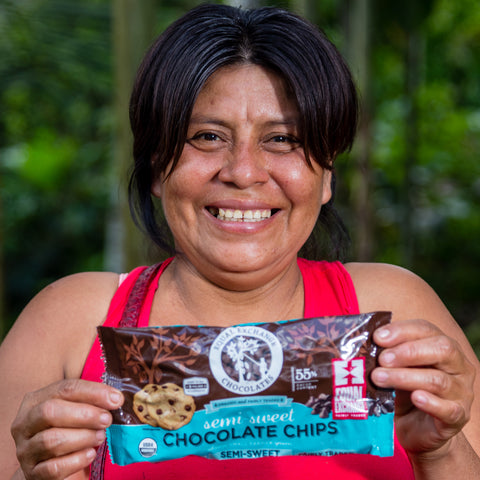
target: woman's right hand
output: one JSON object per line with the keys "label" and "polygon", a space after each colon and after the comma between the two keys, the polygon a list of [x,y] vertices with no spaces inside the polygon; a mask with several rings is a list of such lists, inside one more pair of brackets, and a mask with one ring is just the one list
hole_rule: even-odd
{"label": "woman's right hand", "polygon": [[112,387],[99,383],[80,380],[62,380],[25,396],[11,429],[15,441],[18,460],[27,480],[53,480],[62,479],[89,466],[96,454],[96,449],[105,440],[105,429],[111,424],[112,418],[109,410],[119,409],[123,402],[123,395]]}

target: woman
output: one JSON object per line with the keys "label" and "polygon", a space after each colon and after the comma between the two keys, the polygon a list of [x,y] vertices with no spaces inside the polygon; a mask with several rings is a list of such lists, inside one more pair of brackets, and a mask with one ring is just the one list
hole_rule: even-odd
{"label": "woman", "polygon": [[[356,121],[356,96],[348,70],[335,48],[315,28],[290,13],[278,9],[241,10],[225,6],[199,6],[170,27],[151,48],[140,68],[131,101],[135,167],[129,190],[148,233],[161,246],[167,245],[156,219],[159,198],[174,241],[174,256],[153,272],[139,268],[126,277],[111,273],[83,273],[63,279],[46,288],[27,306],[0,348],[0,375],[3,393],[1,461],[7,479],[80,479],[103,478],[283,478],[314,477],[362,479],[398,478],[405,479],[479,478],[480,466],[480,386],[474,379],[480,365],[463,334],[437,296],[421,279],[402,269],[386,265],[309,262],[296,258],[318,222],[326,225],[335,251],[340,251],[343,230],[332,211],[333,160],[352,145]],[[385,348],[372,378],[378,386],[397,389],[395,456],[387,459],[361,455],[326,457],[290,457],[219,461],[192,457],[156,464],[137,464],[124,467],[112,466],[102,446],[111,417],[109,411],[119,407],[124,399],[118,391],[100,383],[102,366],[95,326],[123,324],[125,318],[136,325],[203,324],[228,326],[244,322],[258,322],[379,310],[392,310],[394,323],[375,332],[375,341]],[[13,442],[8,431],[12,423]]]}

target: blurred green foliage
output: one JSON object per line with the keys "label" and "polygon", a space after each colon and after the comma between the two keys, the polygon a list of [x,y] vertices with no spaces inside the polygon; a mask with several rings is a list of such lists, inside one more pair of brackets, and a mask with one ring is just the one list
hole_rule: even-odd
{"label": "blurred green foliage", "polygon": [[[105,268],[103,262],[112,185],[120,183],[113,175],[112,140],[114,124],[113,113],[112,19],[111,0],[4,0],[0,6],[0,189],[3,266],[5,282],[4,310],[9,325],[34,293],[58,277],[78,271]],[[370,34],[372,141],[371,171],[374,220],[372,236],[374,254],[372,260],[390,262],[411,268],[435,288],[480,351],[480,296],[477,291],[480,262],[480,168],[480,53],[480,3],[476,0],[440,0],[393,2],[372,0]],[[301,8],[342,48],[344,44],[342,12],[349,0],[258,2]],[[344,156],[337,165],[340,187],[338,202],[355,239],[351,185],[354,163]],[[158,1],[158,31],[197,1]],[[421,59],[414,70],[408,52]]]}
{"label": "blurred green foliage", "polygon": [[[418,74],[418,86],[410,98],[405,98],[406,68],[405,49],[410,26],[384,2],[377,0],[375,12],[372,58],[373,63],[372,86],[374,90],[374,129],[373,160],[377,245],[375,259],[404,265],[412,269],[431,284],[463,327],[480,354],[480,300],[477,275],[480,269],[480,162],[480,81],[480,5],[476,0],[416,2],[426,7],[415,27],[418,51],[422,61]],[[406,175],[406,153],[409,148],[406,121],[412,108],[416,111],[415,157]],[[401,231],[406,207],[412,226],[409,252],[405,251],[406,240]],[[410,1],[397,6],[407,12]],[[411,202],[405,200],[407,189]]]}
{"label": "blurred green foliage", "polygon": [[110,106],[112,92],[111,71],[110,10],[108,2],[91,0],[79,2],[53,1],[8,1],[0,3],[0,112],[0,179],[2,214],[1,222],[4,238],[2,247],[5,285],[4,310],[8,320],[12,321],[26,302],[35,292],[61,275],[85,269],[101,269],[104,240],[104,227],[108,201],[112,119]]}
{"label": "blurred green foliage", "polygon": [[[58,278],[78,271],[103,269],[107,222],[121,182],[116,176],[113,140],[115,124],[113,104],[114,100],[112,26],[112,0],[3,0],[0,4],[0,142],[0,246],[4,278],[3,309],[5,330],[11,325],[29,299],[42,288]],[[191,2],[176,1],[158,8],[158,32],[191,6]]]}

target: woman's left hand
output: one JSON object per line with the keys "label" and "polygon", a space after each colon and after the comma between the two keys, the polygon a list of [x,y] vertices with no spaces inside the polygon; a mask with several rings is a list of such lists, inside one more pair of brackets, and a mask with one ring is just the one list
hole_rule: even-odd
{"label": "woman's left hand", "polygon": [[378,329],[374,334],[375,343],[386,349],[379,356],[379,367],[372,372],[372,379],[378,387],[396,388],[396,405],[395,416],[396,434],[401,444],[409,454],[427,454],[434,451],[440,454],[442,447],[447,449],[453,437],[459,433],[468,421],[473,400],[473,389],[475,370],[455,340],[447,336],[436,326],[424,320],[406,320],[396,322]]}

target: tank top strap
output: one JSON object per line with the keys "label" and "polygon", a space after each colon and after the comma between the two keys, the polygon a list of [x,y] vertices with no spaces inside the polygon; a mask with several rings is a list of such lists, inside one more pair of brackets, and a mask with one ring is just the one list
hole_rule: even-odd
{"label": "tank top strap", "polygon": [[105,321],[103,325],[110,327],[138,327],[148,326],[151,306],[154,294],[158,286],[158,281],[160,276],[172,259],[170,258],[163,262],[150,266],[141,266],[134,269],[127,274],[122,274],[119,281],[119,285],[110,303],[109,309]]}
{"label": "tank top strap", "polygon": [[159,263],[144,269],[139,275],[133,286],[129,295],[121,318],[117,327],[136,327],[139,323],[140,312],[145,303],[146,298],[153,281],[157,276],[163,264]]}
{"label": "tank top strap", "polygon": [[322,261],[311,261],[299,258],[297,262],[303,277],[305,305],[304,310],[304,317],[309,318],[320,316],[346,315],[359,313],[359,307],[354,285],[349,273],[341,263],[337,261],[332,262]]}

